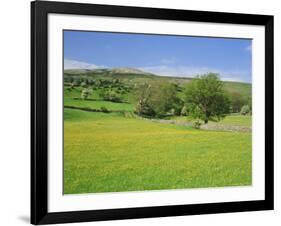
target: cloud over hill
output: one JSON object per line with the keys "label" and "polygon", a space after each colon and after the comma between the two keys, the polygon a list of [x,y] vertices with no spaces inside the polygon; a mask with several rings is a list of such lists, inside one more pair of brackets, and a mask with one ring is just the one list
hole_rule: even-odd
{"label": "cloud over hill", "polygon": [[101,66],[97,65],[84,62],[75,60],[65,59],[64,60],[64,69],[94,69],[105,68],[105,66]]}

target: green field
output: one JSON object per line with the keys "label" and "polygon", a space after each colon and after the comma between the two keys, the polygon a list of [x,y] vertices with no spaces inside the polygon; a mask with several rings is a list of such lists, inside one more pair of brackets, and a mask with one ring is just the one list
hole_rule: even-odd
{"label": "green field", "polygon": [[[236,126],[240,126],[251,127],[251,122],[252,124],[251,117],[252,116],[245,115],[247,116],[243,116],[236,114],[231,114],[233,115],[229,115],[225,118],[218,122],[209,122],[209,124],[213,125],[223,125]],[[193,122],[194,120],[190,117],[174,116],[176,117],[172,117],[169,119],[181,122]]]}
{"label": "green field", "polygon": [[181,126],[162,124],[140,119],[126,118],[122,115],[117,113],[108,114],[87,112],[65,109],[64,140],[64,194],[80,193],[109,192],[166,189],[245,185],[251,185],[251,133],[240,133],[205,131]]}
{"label": "green field", "polygon": [[[252,185],[252,151],[251,115],[232,114],[227,116],[220,122],[209,122],[207,128],[196,129],[191,126],[194,120],[185,116],[173,116],[162,119],[146,119],[133,114],[136,105],[133,88],[134,84],[146,81],[154,82],[158,80],[164,80],[170,82],[179,82],[181,88],[191,79],[165,78],[148,75],[125,75],[119,74],[115,77],[120,79],[122,85],[127,91],[120,94],[123,98],[121,102],[106,101],[99,96],[103,89],[118,90],[118,86],[105,87],[95,88],[89,97],[85,101],[80,98],[82,88],[78,86],[70,90],[69,84],[65,82],[64,98],[64,193],[69,194],[150,190],[196,188]],[[231,92],[238,92],[246,96],[251,96],[251,85],[240,83],[225,82],[225,88]],[[83,79],[88,78],[94,79],[103,78],[112,79],[112,75],[105,70],[98,72],[86,72],[89,74],[80,74],[70,71],[65,76],[72,76]],[[179,89],[177,96],[182,98],[185,94]],[[99,112],[102,108],[106,108],[108,113]]]}

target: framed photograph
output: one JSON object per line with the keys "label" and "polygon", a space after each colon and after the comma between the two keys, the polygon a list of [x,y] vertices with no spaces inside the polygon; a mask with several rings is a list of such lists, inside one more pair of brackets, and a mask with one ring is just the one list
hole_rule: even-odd
{"label": "framed photograph", "polygon": [[273,210],[273,16],[215,12],[149,8],[36,1],[31,3],[31,193],[31,224],[43,224],[157,217],[246,211]]}

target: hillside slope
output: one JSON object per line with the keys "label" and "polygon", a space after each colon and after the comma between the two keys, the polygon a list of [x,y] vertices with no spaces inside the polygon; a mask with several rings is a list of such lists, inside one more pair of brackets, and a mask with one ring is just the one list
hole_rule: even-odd
{"label": "hillside slope", "polygon": [[[106,68],[102,69],[91,69],[93,70],[85,69],[68,69],[64,71],[64,79],[70,78],[77,79],[94,79],[92,80],[99,79],[105,80],[112,79],[118,79],[124,82],[136,83],[149,82],[167,81],[168,82],[175,83],[183,87],[186,84],[192,80],[192,78],[184,77],[175,77],[161,76],[136,69],[132,68],[124,68],[114,68],[110,69]],[[247,97],[251,96],[252,85],[250,83],[234,82],[228,81],[224,81],[225,89],[230,92],[235,92]]]}

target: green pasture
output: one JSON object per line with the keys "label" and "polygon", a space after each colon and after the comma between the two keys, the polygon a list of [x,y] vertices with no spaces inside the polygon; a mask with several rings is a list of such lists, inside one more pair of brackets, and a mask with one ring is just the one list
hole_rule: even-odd
{"label": "green pasture", "polygon": [[[197,130],[190,127],[156,122],[139,118],[127,118],[121,113],[105,113],[89,112],[78,110],[64,109],[64,193],[68,194],[152,190],[163,189],[194,188],[251,185],[251,133],[243,132],[230,132]],[[133,105],[124,103],[115,103],[99,101],[77,101],[69,96],[65,97],[65,104],[89,106],[95,108],[99,107],[103,104],[108,108],[116,109],[121,108],[130,111]],[[249,116],[234,116],[227,116],[221,123],[226,123],[246,125],[251,125],[251,120]],[[179,120],[187,120],[184,116]]]}
{"label": "green pasture", "polygon": [[[210,121],[209,124],[211,125],[218,124],[216,125],[236,126],[251,127],[252,125],[252,116],[248,115],[232,114],[231,115],[227,115],[225,118],[218,122],[214,122]],[[170,117],[169,119],[180,122],[192,122],[196,121],[194,119],[190,117],[178,116],[172,116],[174,117]]]}
{"label": "green pasture", "polygon": [[[133,111],[134,109],[134,104],[129,103],[125,102],[123,103],[119,103],[107,101],[102,100],[99,96],[99,94],[100,90],[94,90],[90,96],[87,100],[81,100],[80,97],[81,92],[81,88],[75,88],[74,90],[70,91],[69,91],[65,89],[64,92],[64,106],[69,106],[85,108],[96,109],[100,109],[101,107],[105,107],[109,110],[116,111]],[[124,95],[122,96],[125,100],[128,99],[128,95]]]}
{"label": "green pasture", "polygon": [[133,111],[134,107],[135,106],[129,103],[118,103],[100,100],[90,100],[92,99],[86,100],[67,99],[64,100],[64,105],[66,106],[70,106],[86,108],[95,109],[100,109],[101,107],[105,107],[109,110],[126,111]]}
{"label": "green pasture", "polygon": [[232,126],[240,126],[251,127],[252,125],[252,116],[247,115],[233,114],[234,115],[229,115],[222,120],[218,122],[209,122],[209,124],[229,125]]}

